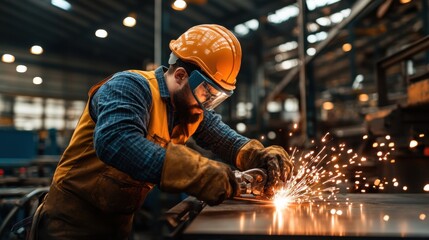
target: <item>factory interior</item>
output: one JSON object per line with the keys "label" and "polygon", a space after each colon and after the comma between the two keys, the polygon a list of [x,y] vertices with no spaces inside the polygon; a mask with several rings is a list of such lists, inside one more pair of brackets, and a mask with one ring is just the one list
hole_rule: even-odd
{"label": "factory interior", "polygon": [[[56,168],[71,139],[88,101],[88,92],[92,86],[115,73],[131,69],[150,71],[169,64],[170,42],[192,27],[201,24],[218,24],[230,30],[239,41],[242,49],[241,67],[236,79],[235,92],[214,110],[228,126],[242,136],[260,141],[264,146],[278,145],[285,149],[295,165],[291,180],[285,181],[284,188],[291,190],[281,199],[288,199],[287,206],[279,206],[276,201],[283,191],[278,190],[274,198],[261,200],[254,195],[228,199],[216,206],[211,206],[184,192],[166,192],[155,186],[134,214],[130,239],[401,239],[429,239],[429,0],[135,0],[1,0],[0,5],[0,134],[0,239],[28,239],[35,211],[49,191]],[[216,154],[200,146],[191,137],[186,145],[210,159],[219,159]]]}

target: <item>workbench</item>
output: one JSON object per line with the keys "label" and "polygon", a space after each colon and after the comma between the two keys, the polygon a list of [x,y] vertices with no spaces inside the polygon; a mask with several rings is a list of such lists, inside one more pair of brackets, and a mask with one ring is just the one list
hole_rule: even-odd
{"label": "workbench", "polygon": [[170,226],[175,226],[174,230],[170,232],[170,237],[180,239],[314,239],[366,239],[370,238],[385,239],[405,238],[410,239],[429,239],[429,194],[376,194],[349,194],[337,195],[337,199],[333,201],[297,204],[293,203],[282,209],[277,209],[272,203],[257,203],[244,201],[228,200],[217,206],[207,206],[193,198],[188,198],[166,213]]}

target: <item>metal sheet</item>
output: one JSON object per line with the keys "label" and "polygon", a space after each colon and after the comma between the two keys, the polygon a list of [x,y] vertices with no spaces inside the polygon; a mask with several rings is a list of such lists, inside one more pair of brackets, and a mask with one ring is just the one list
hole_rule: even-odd
{"label": "metal sheet", "polygon": [[211,207],[207,206],[200,213],[183,232],[183,239],[235,239],[239,238],[246,239],[302,239],[310,237],[325,238],[339,237],[356,238],[366,238],[370,237],[391,238],[405,237],[412,238],[429,238],[429,194],[348,194],[339,196],[335,202],[324,202],[312,204],[291,204],[282,210],[278,210],[271,204],[260,204],[249,202],[229,200],[218,206]]}

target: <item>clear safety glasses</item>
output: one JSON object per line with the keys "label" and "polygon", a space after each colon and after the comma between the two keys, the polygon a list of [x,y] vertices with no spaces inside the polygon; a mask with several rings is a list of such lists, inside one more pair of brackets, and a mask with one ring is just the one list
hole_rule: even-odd
{"label": "clear safety glasses", "polygon": [[195,98],[201,107],[203,109],[207,110],[211,110],[216,107],[226,99],[232,95],[233,91],[228,91],[221,88],[211,80],[207,77],[203,75],[199,70],[195,70],[191,72],[188,82],[191,88],[193,94]]}

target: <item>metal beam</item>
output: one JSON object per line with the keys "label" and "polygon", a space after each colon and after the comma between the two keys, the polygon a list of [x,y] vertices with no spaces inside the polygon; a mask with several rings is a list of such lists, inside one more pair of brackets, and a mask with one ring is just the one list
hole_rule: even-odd
{"label": "metal beam", "polygon": [[161,47],[162,49],[162,0],[155,0],[155,5],[154,9],[155,15],[154,14],[155,18],[154,24],[155,22],[154,31],[154,44],[155,48],[154,53],[154,63],[159,66],[161,65],[162,52]]}
{"label": "metal beam", "polygon": [[[305,56],[305,62],[299,64],[307,64],[312,61],[331,43],[340,32],[344,28],[351,22],[361,15],[366,10],[374,8],[378,6],[382,1],[380,0],[361,0],[355,4],[352,8],[351,13],[348,17],[341,22],[330,30],[327,38],[316,46],[316,54],[312,56]],[[261,111],[265,113],[267,103],[271,101],[292,81],[296,78],[299,72],[299,65],[298,67],[292,68],[284,78],[280,82],[276,88],[267,96],[264,102],[261,107],[262,107]]]}
{"label": "metal beam", "polygon": [[[301,116],[300,121],[301,119],[301,133],[302,137],[309,137],[309,132],[308,126],[312,124],[308,122],[308,114],[307,110],[308,98],[309,90],[307,84],[307,64],[299,64],[299,77],[300,99],[301,110],[300,112]],[[298,24],[299,31],[298,40],[298,44],[299,62],[305,62],[306,51],[308,43],[306,39],[307,35],[306,21],[307,9],[306,0],[299,0],[298,3],[299,7]]]}
{"label": "metal beam", "polygon": [[387,91],[386,74],[386,69],[417,54],[423,52],[427,51],[429,48],[429,36],[426,37],[395,53],[377,62],[376,71],[376,75],[378,98],[378,107],[387,106],[389,103]]}

